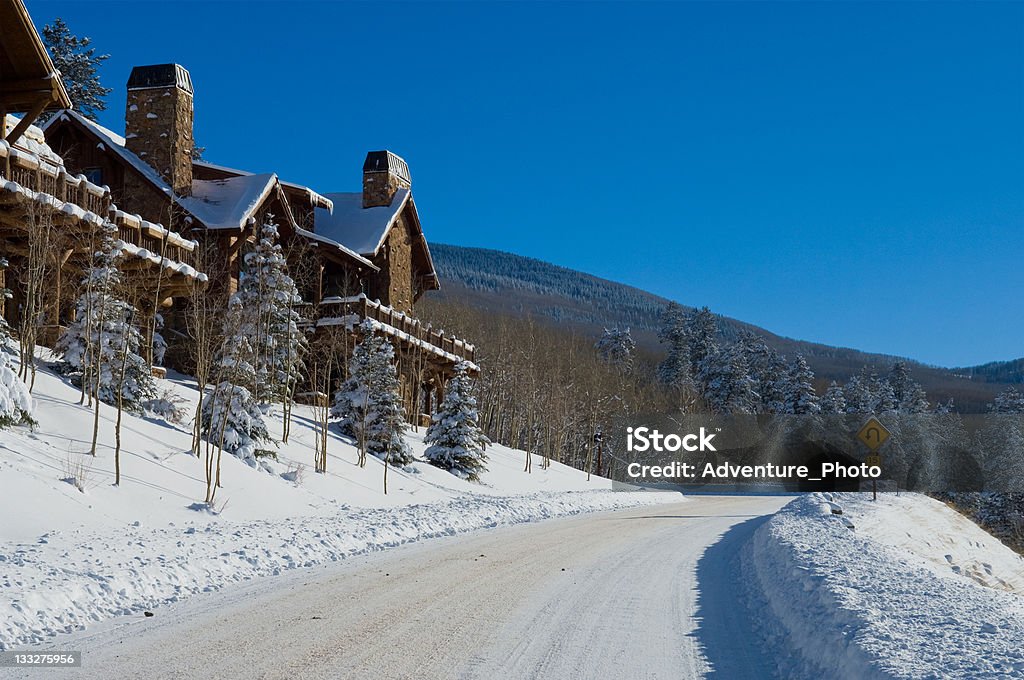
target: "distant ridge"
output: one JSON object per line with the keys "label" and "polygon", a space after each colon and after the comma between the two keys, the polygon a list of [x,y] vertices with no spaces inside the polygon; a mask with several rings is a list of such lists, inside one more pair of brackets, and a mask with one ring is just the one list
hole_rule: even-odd
{"label": "distant ridge", "polygon": [[[662,352],[656,337],[659,314],[669,300],[644,290],[532,258],[495,250],[431,243],[431,250],[443,289],[434,295],[444,301],[460,302],[492,313],[525,316],[559,325],[571,331],[597,336],[603,327],[630,326],[640,347],[655,352]],[[964,411],[981,411],[1003,385],[1024,382],[1024,359],[959,369],[935,368],[911,360],[915,376],[927,389],[932,403],[953,397]],[[744,329],[763,335],[771,346],[788,356],[799,353],[805,356],[820,380],[844,382],[865,366],[880,373],[886,371],[897,357],[787,338],[736,319],[719,317],[720,333],[724,339],[733,340]]]}

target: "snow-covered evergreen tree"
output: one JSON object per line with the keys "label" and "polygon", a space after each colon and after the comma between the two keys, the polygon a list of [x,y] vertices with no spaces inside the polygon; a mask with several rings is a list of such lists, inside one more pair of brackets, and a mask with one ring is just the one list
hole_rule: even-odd
{"label": "snow-covered evergreen tree", "polygon": [[0,429],[21,424],[32,423],[33,402],[27,386],[11,367],[10,357],[5,350],[0,349]]}
{"label": "snow-covered evergreen tree", "polygon": [[715,355],[718,347],[717,342],[717,324],[713,315],[707,306],[690,313],[687,317],[686,326],[686,336],[688,340],[691,375],[698,376],[710,367],[702,366],[707,358]]}
{"label": "snow-covered evergreen tree", "polygon": [[601,337],[595,344],[598,355],[609,364],[623,371],[627,371],[632,367],[635,349],[635,344],[629,328],[621,329],[616,327],[611,329],[605,328]]}
{"label": "snow-covered evergreen tree", "polygon": [[394,363],[394,348],[389,340],[376,332],[371,321],[367,320],[361,326],[362,338],[355,348],[349,363],[349,377],[336,394],[331,416],[339,419],[339,427],[343,434],[353,437],[358,445],[365,448],[366,452],[399,467],[412,462],[412,453],[403,436],[407,428],[404,410],[399,394],[399,384]]}
{"label": "snow-covered evergreen tree", "polygon": [[79,38],[73,35],[64,21],[58,16],[52,25],[45,25],[42,31],[44,42],[52,58],[55,68],[59,71],[75,110],[91,120],[97,120],[98,113],[106,109],[105,98],[112,90],[102,86],[97,71],[99,67],[110,55],[97,55],[89,37]]}
{"label": "snow-covered evergreen tree", "polygon": [[667,345],[668,353],[666,357],[658,366],[658,379],[666,386],[677,389],[693,388],[693,376],[691,367],[686,317],[681,307],[676,302],[670,302],[662,312],[658,336],[660,341]]}
{"label": "snow-covered evergreen tree", "polygon": [[922,386],[911,378],[908,365],[903,361],[896,361],[891,368],[887,380],[892,389],[895,402],[895,410],[900,413],[916,414],[931,412],[931,407]]}
{"label": "snow-covered evergreen tree", "polygon": [[230,299],[224,322],[224,339],[215,359],[214,372],[217,382],[211,393],[203,400],[202,435],[205,440],[240,458],[251,466],[255,466],[257,457],[271,452],[265,446],[273,442],[258,404],[248,387],[256,382],[256,370],[253,363],[254,351],[248,334],[253,310],[247,307],[237,291]]}
{"label": "snow-covered evergreen tree", "polygon": [[819,399],[813,387],[813,373],[805,360],[801,355],[797,355],[790,368],[786,379],[784,393],[784,413],[799,415],[812,415],[820,412]]}
{"label": "snow-covered evergreen tree", "polygon": [[295,308],[302,301],[295,284],[288,274],[287,261],[278,242],[278,229],[271,214],[261,227],[258,240],[253,250],[245,255],[237,296],[243,311],[240,330],[248,336],[253,350],[252,364],[256,374],[253,383],[246,386],[260,402],[267,402],[286,399],[291,387],[302,379],[303,361],[308,342],[297,326],[301,318]]}
{"label": "snow-covered evergreen tree", "polygon": [[1019,414],[1024,413],[1024,395],[1013,387],[1007,387],[995,397],[994,401],[989,407],[989,412],[997,414]]}
{"label": "snow-covered evergreen tree", "polygon": [[471,481],[479,481],[479,475],[486,470],[486,447],[490,442],[479,427],[476,400],[472,393],[472,381],[468,373],[468,364],[461,362],[455,367],[455,374],[449,383],[445,396],[426,433],[424,441],[428,446],[424,454],[431,464],[454,473]]}
{"label": "snow-covered evergreen tree", "polygon": [[847,413],[847,404],[843,388],[836,383],[836,381],[832,381],[824,396],[820,399],[820,409],[821,413],[830,415],[843,414]]}
{"label": "snow-covered evergreen tree", "polygon": [[157,366],[162,366],[168,345],[165,339],[160,332],[164,327],[164,321],[163,316],[159,313],[155,313],[154,328],[152,345],[153,363]]}
{"label": "snow-covered evergreen tree", "polygon": [[732,345],[722,349],[714,349],[713,354],[706,355],[701,363],[700,383],[705,386],[703,395],[706,402],[716,414],[749,414],[757,412],[760,402],[755,380],[751,377],[744,352],[739,345]]}
{"label": "snow-covered evergreen tree", "polygon": [[762,337],[750,332],[744,332],[738,341],[745,355],[751,376],[755,381],[760,400],[759,412],[780,413],[785,412],[785,386],[788,373],[788,369],[782,356],[770,348]]}
{"label": "snow-covered evergreen tree", "polygon": [[133,321],[137,315],[134,307],[119,297],[121,277],[117,264],[122,252],[119,243],[115,240],[116,227],[108,222],[102,228],[93,261],[82,284],[82,292],[76,303],[76,317],[59,339],[55,347],[56,352],[61,355],[74,379],[84,381],[87,389],[95,389],[98,370],[99,384],[98,398],[111,405],[117,402],[117,384],[120,380],[122,360],[126,359],[124,379],[121,394],[124,407],[137,412],[142,402],[155,396],[155,385],[149,365],[140,354],[143,338]]}
{"label": "snow-covered evergreen tree", "polygon": [[978,439],[981,450],[985,490],[1005,492],[1024,492],[1024,396],[1013,387],[1008,387],[999,394],[989,406],[989,412],[995,416],[987,418],[987,425],[979,434]]}

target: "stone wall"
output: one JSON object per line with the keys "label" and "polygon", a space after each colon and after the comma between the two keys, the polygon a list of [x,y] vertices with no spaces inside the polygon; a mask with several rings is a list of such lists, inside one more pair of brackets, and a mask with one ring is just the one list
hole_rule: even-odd
{"label": "stone wall", "polygon": [[371,276],[369,284],[369,297],[378,299],[383,303],[399,311],[408,313],[412,311],[415,292],[412,249],[413,237],[412,228],[404,214],[399,217],[374,261],[381,271]]}
{"label": "stone wall", "polygon": [[411,184],[390,172],[363,172],[363,208],[386,206],[390,205],[393,197],[399,188],[410,188]]}
{"label": "stone wall", "polygon": [[176,194],[186,196],[191,193],[193,136],[193,96],[176,86],[155,88],[131,89],[127,92],[126,125],[126,147],[155,169],[171,186]]}

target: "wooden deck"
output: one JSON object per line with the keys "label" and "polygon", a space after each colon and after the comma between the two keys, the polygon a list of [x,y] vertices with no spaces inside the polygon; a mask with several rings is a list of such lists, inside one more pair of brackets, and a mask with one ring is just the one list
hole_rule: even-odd
{"label": "wooden deck", "polygon": [[125,262],[131,262],[130,269],[153,270],[162,267],[171,294],[179,294],[193,285],[205,283],[205,276],[195,271],[195,243],[138,216],[124,213],[112,204],[109,188],[90,183],[82,176],[71,176],[62,166],[16,145],[12,146],[0,139],[0,238],[7,253],[16,254],[26,249],[25,241],[29,231],[30,220],[44,215],[67,233],[89,234],[107,222],[116,225],[119,239],[127,245]]}
{"label": "wooden deck", "polygon": [[438,330],[403,312],[399,312],[376,301],[371,301],[363,295],[343,298],[325,298],[321,304],[323,311],[322,318],[317,322],[317,326],[337,325],[342,324],[353,327],[367,319],[376,322],[382,331],[398,339],[403,346],[417,347],[437,356],[439,360],[453,364],[465,360],[475,365],[476,358],[474,345]]}

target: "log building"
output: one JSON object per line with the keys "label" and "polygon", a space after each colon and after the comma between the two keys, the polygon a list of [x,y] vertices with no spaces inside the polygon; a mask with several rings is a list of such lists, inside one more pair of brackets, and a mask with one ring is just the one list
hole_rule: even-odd
{"label": "log building", "polygon": [[393,340],[397,351],[407,409],[410,414],[430,413],[442,395],[443,387],[457,362],[476,358],[473,346],[420,323],[413,315],[414,304],[426,292],[440,287],[415,203],[408,164],[387,150],[368,152],[363,165],[361,192],[322,194],[306,186],[284,181],[273,173],[254,173],[200,160],[193,153],[194,90],[189,72],[177,63],[135,67],[128,78],[124,136],[116,133],[71,110],[60,110],[44,127],[46,143],[63,157],[68,167],[98,185],[106,185],[117,204],[126,210],[159,221],[201,243],[216,242],[224,261],[210,270],[212,290],[230,293],[236,288],[243,254],[255,241],[259,226],[270,219],[276,222],[304,300],[318,311],[310,322],[318,329],[341,325],[353,331],[365,318]]}
{"label": "log building", "polygon": [[53,343],[71,312],[71,295],[91,260],[96,235],[101,229],[116,230],[124,258],[121,265],[131,280],[131,301],[151,319],[160,306],[169,306],[174,298],[206,283],[206,275],[191,266],[196,243],[159,224],[118,208],[110,189],[69,164],[48,145],[42,131],[33,124],[44,111],[70,107],[68,95],[21,0],[0,0],[0,155],[0,252],[9,262],[0,284],[12,289],[12,299],[0,301],[0,312],[14,326],[29,322],[42,328],[41,341]]}

